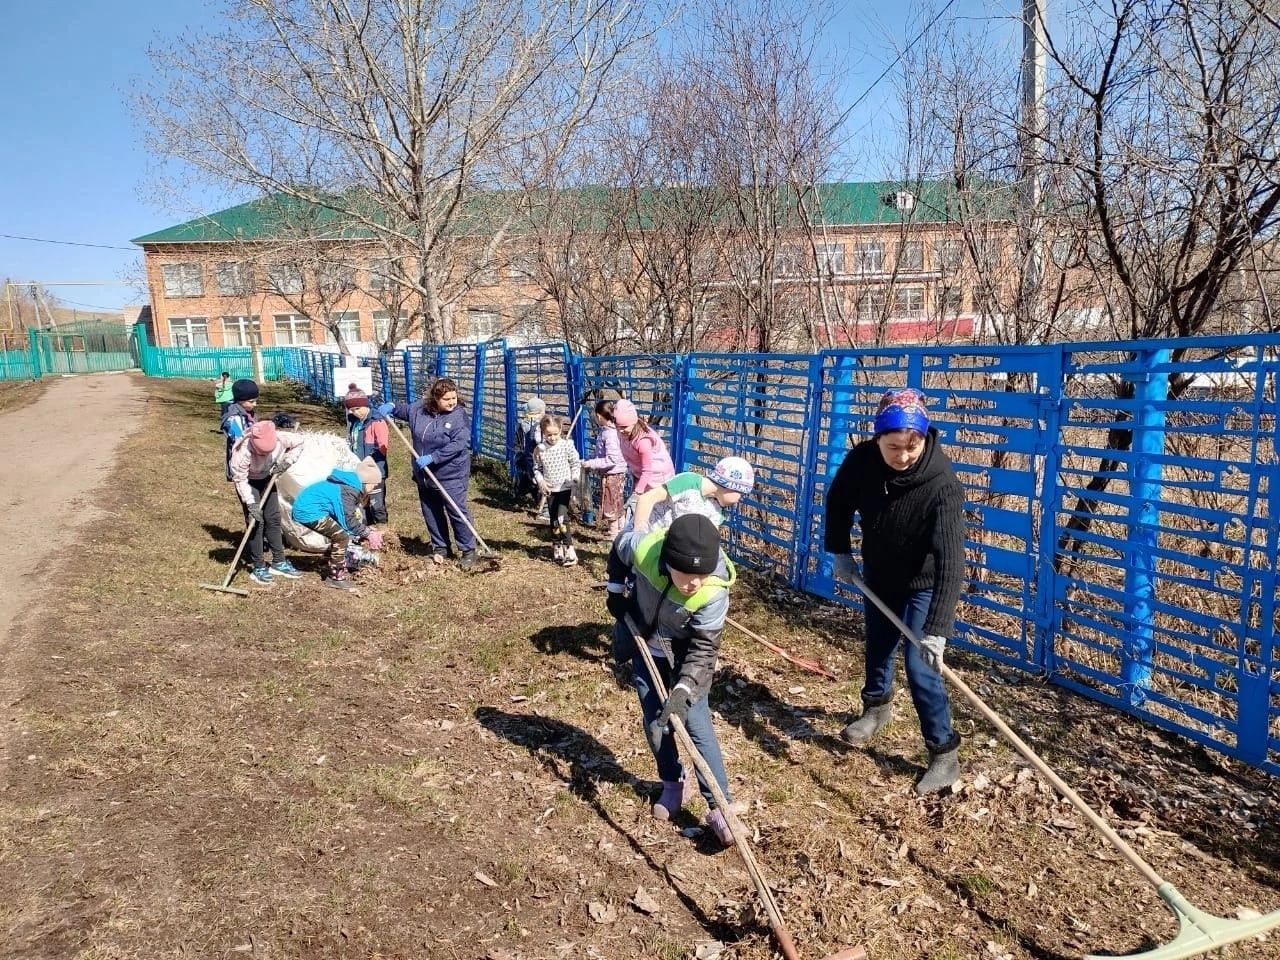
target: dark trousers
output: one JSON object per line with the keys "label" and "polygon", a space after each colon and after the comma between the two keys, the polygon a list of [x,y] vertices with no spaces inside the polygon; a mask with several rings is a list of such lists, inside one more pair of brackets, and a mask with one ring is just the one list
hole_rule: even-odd
{"label": "dark trousers", "polygon": [[[259,479],[249,478],[248,483],[253,488],[262,506],[263,522],[255,524],[246,547],[251,567],[256,568],[264,566],[264,537],[271,550],[273,562],[282,562],[286,559],[282,537],[281,517],[278,498],[274,486],[265,501],[262,501],[262,493],[270,480],[270,476]],[[248,507],[242,503],[246,527],[250,522]]]}
{"label": "dark trousers", "polygon": [[365,522],[369,525],[373,525],[386,523],[388,519],[386,500],[386,485],[385,480],[369,495],[368,505],[365,509]]}
{"label": "dark trousers", "polygon": [[466,479],[449,483],[446,488],[457,509],[449,506],[435,484],[421,474],[417,478],[417,486],[422,514],[428,530],[434,553],[449,553],[450,529],[460,551],[474,551],[476,547],[475,538],[463,518],[471,520],[466,504]]}
{"label": "dark trousers", "polygon": [[572,490],[565,490],[548,494],[548,510],[549,524],[553,542],[572,547],[572,537],[569,525],[570,505]]}
{"label": "dark trousers", "polygon": [[[877,607],[868,602],[865,616],[866,628],[865,643],[866,681],[861,695],[865,706],[888,704],[892,696],[897,648],[905,644],[904,656],[909,690],[927,747],[934,753],[944,752],[958,744],[959,740],[952,727],[949,699],[941,676],[927,665],[913,644],[907,641]],[[905,600],[890,603],[891,608],[918,637],[922,634],[932,596],[932,589],[911,593]]]}

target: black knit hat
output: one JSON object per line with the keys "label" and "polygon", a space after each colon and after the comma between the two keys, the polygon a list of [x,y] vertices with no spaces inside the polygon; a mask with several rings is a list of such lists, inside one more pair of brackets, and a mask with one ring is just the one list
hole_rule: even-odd
{"label": "black knit hat", "polygon": [[706,575],[715,572],[719,562],[720,538],[718,529],[708,518],[700,514],[686,514],[676,519],[671,525],[665,537],[660,556],[668,568],[682,573]]}
{"label": "black knit hat", "polygon": [[259,388],[255,381],[245,378],[236,380],[232,386],[232,395],[235,402],[259,398]]}

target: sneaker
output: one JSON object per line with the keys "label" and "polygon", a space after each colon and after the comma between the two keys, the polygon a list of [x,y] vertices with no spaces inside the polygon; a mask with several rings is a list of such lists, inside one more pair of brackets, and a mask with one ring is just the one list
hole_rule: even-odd
{"label": "sneaker", "polygon": [[269,586],[273,584],[274,579],[270,569],[266,566],[262,566],[253,569],[249,577],[250,581],[256,584],[264,586]]}
{"label": "sneaker", "polygon": [[324,585],[331,588],[347,591],[353,589],[354,585],[353,581],[346,577],[339,578],[337,577],[328,577],[323,582]]}
{"label": "sneaker", "polygon": [[286,560],[280,562],[271,564],[270,569],[273,576],[278,576],[290,579],[300,579],[303,575],[290,561]]}
{"label": "sneaker", "polygon": [[571,545],[565,549],[562,562],[562,566],[569,567],[574,566],[578,564],[578,558],[574,547]]}
{"label": "sneaker", "polygon": [[555,543],[553,549],[553,557],[555,562],[563,564],[565,560],[565,549],[563,543]]}

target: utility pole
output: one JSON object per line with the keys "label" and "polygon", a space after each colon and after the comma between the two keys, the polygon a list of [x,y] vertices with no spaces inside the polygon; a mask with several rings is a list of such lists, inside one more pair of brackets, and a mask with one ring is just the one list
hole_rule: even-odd
{"label": "utility pole", "polygon": [[1022,208],[1019,220],[1022,245],[1026,258],[1020,281],[1020,321],[1028,324],[1030,330],[1020,331],[1019,341],[1025,342],[1027,334],[1042,335],[1045,317],[1043,294],[1044,264],[1044,165],[1046,126],[1044,101],[1046,70],[1045,0],[1023,0],[1022,114],[1020,179]]}

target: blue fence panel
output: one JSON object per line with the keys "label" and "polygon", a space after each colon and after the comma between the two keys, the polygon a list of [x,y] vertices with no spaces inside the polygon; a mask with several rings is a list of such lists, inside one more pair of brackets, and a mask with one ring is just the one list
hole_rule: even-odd
{"label": "blue fence panel", "polygon": [[736,560],[797,586],[802,565],[798,550],[807,542],[808,505],[804,496],[809,437],[808,422],[818,384],[821,360],[816,355],[692,354],[687,361],[681,411],[679,459],[684,469],[710,474],[720,458],[732,455],[747,458],[757,470],[754,492],[728,513],[726,545]]}
{"label": "blue fence panel", "polygon": [[476,440],[474,447],[477,453],[501,463],[506,463],[509,444],[507,407],[509,402],[506,385],[506,341],[499,340],[482,343],[478,351],[474,392],[475,396],[475,408],[473,414],[473,424]]}

